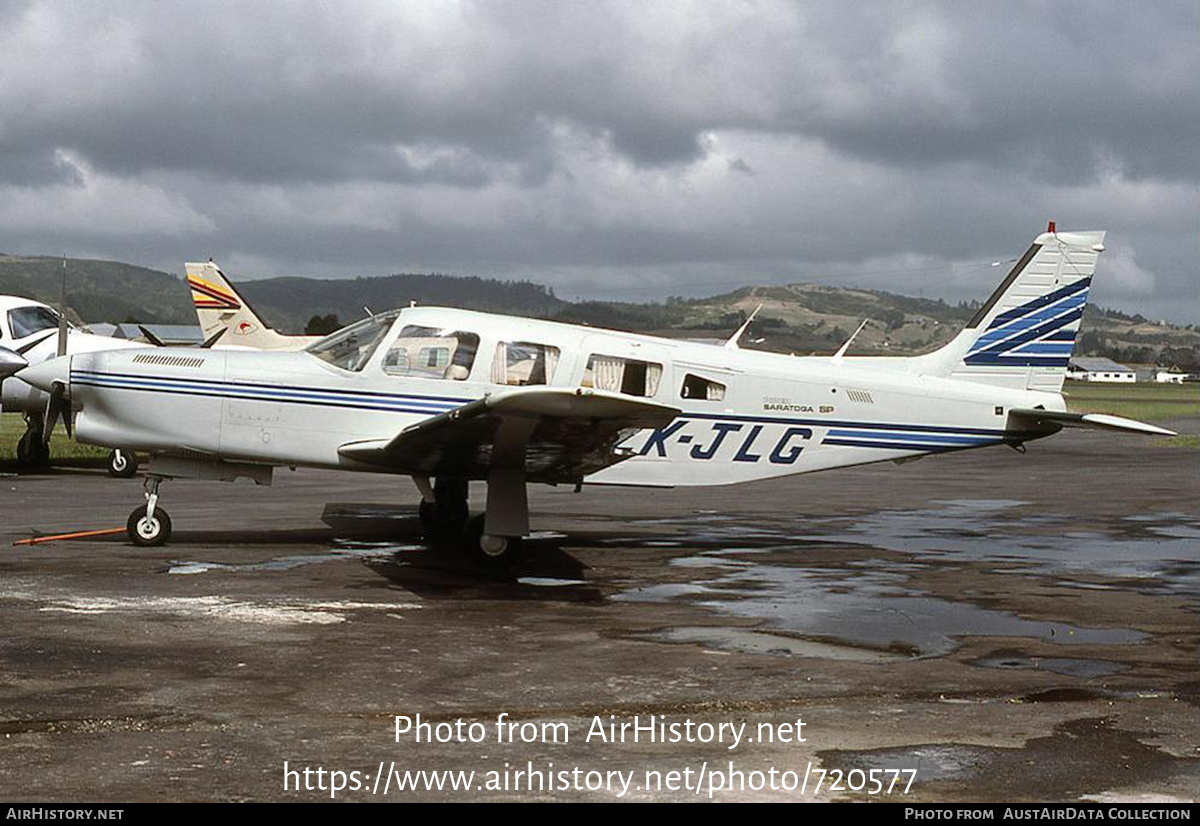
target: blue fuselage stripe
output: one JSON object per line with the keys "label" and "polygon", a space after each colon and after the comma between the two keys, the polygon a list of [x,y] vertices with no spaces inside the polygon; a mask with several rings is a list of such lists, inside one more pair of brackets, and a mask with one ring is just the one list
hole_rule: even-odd
{"label": "blue fuselage stripe", "polygon": [[815,419],[746,415],[714,414],[685,412],[681,414],[682,418],[773,424],[793,424],[833,428],[840,427],[875,430],[887,430],[981,435],[986,436],[1002,436],[1007,432],[1002,429],[978,428],[922,424],[878,423],[845,420]]}
{"label": "blue fuselage stripe", "polygon": [[990,443],[996,441],[997,437],[993,436],[958,436],[916,433],[866,432],[857,429],[853,430],[831,429],[828,433],[829,438],[850,438],[880,440],[890,440],[904,442],[927,442],[951,444],[976,445]]}
{"label": "blue fuselage stripe", "polygon": [[[178,395],[288,403],[337,408],[434,415],[453,408],[444,397],[358,392],[331,391],[315,388],[257,385],[198,379],[148,378],[91,371],[71,371],[72,385]],[[751,415],[731,415],[684,411],[678,418],[722,422],[817,426],[829,429],[825,444],[911,450],[934,451],[999,443],[1012,435],[1001,429],[977,428],[924,424],[883,423]]]}
{"label": "blue fuselage stripe", "polygon": [[469,400],[456,400],[452,403],[440,398],[415,395],[334,391],[317,388],[290,387],[189,379],[149,378],[98,373],[93,371],[73,371],[71,381],[75,383],[102,386],[211,395],[224,395],[230,397],[269,400],[345,402],[350,406],[370,405],[373,409],[398,405],[419,407],[428,412],[444,412]]}

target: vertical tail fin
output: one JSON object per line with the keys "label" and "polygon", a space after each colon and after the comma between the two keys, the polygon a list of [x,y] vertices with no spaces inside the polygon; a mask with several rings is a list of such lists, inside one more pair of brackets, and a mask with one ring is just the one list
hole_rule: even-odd
{"label": "vertical tail fin", "polygon": [[283,335],[270,328],[241,297],[213,261],[203,263],[185,263],[187,281],[200,324],[206,339],[223,329],[228,330],[221,340],[221,345],[236,345],[261,349],[300,349],[313,339],[307,337]]}
{"label": "vertical tail fin", "polygon": [[942,349],[919,359],[925,372],[971,381],[1020,389],[1060,391],[1104,240],[1104,231],[1055,233],[1052,223],[1049,231],[1040,235],[959,335]]}

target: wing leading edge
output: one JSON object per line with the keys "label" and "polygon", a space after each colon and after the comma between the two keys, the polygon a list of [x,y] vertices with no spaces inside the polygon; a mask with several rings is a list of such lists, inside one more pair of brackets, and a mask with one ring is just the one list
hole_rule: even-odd
{"label": "wing leading edge", "polygon": [[576,483],[586,476],[633,456],[617,449],[618,444],[640,429],[664,427],[680,413],[678,408],[595,389],[538,387],[496,392],[405,428],[392,439],[351,442],[339,448],[339,455],[352,460],[408,474],[433,476],[448,475],[484,480],[496,466],[523,467],[527,481]]}

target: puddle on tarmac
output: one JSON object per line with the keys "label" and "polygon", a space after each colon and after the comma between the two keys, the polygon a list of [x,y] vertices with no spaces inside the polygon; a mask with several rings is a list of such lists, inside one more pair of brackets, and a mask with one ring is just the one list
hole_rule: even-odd
{"label": "puddle on tarmac", "polygon": [[[965,787],[988,799],[1039,801],[1062,798],[1064,788],[1072,799],[1117,788],[1132,788],[1142,783],[1171,784],[1185,790],[1194,786],[1195,758],[1174,756],[1138,739],[1146,734],[1122,730],[1107,718],[1080,718],[1057,724],[1051,734],[1029,738],[1019,747],[989,747],[956,743],[934,743],[870,750],[830,750],[817,752],[823,767],[848,772],[856,769],[868,776],[872,769],[884,769],[883,784],[890,783],[890,771],[916,770],[912,791],[938,799],[947,791],[960,792]],[[895,791],[892,796],[880,795],[880,799],[898,799]],[[907,782],[907,772],[899,782]]]}
{"label": "puddle on tarmac", "polygon": [[1123,629],[1089,628],[1048,621],[1028,620],[1006,612],[925,596],[914,596],[905,573],[861,569],[847,577],[845,569],[753,564],[746,566],[712,568],[715,577],[702,583],[666,584],[628,591],[614,597],[617,601],[654,602],[683,599],[739,618],[763,620],[771,628],[815,638],[842,640],[876,650],[909,651],[925,655],[946,653],[956,648],[958,638],[970,636],[1027,637],[1057,644],[1129,644],[1149,639],[1144,633]]}
{"label": "puddle on tarmac", "polygon": [[[1073,523],[1068,517],[1052,514],[1011,514],[1013,509],[1029,504],[1014,500],[954,500],[936,503],[942,507],[907,511],[880,511],[850,520],[842,517],[810,522],[819,532],[808,537],[849,544],[863,545],[912,555],[917,561],[952,557],[959,560],[1017,563],[1058,573],[1085,574],[1138,581],[1133,590],[1200,596],[1200,559],[1195,540],[1200,537],[1200,522],[1194,515],[1162,514],[1126,518],[1119,532],[1100,532]],[[1037,528],[1035,533],[1024,533],[1031,526]]]}
{"label": "puddle on tarmac", "polygon": [[[769,629],[824,643],[831,641],[866,650],[938,655],[952,651],[963,637],[1022,637],[1065,646],[1081,644],[1138,644],[1150,636],[1127,628],[1092,628],[1052,621],[1027,619],[1010,612],[924,595],[913,585],[913,577],[933,562],[952,559],[999,562],[1017,572],[1031,568],[1119,577],[1123,588],[1146,586],[1158,592],[1192,592],[1200,582],[1200,569],[1189,527],[1175,524],[1176,516],[1141,523],[1116,536],[1069,528],[1069,519],[1055,515],[1014,515],[1011,511],[1028,503],[999,499],[947,501],[937,509],[877,512],[853,521],[843,518],[807,521],[805,538],[788,541],[786,534],[765,524],[749,534],[712,516],[701,524],[658,521],[682,526],[681,544],[698,550],[671,561],[672,567],[693,569],[704,578],[688,583],[667,583],[629,590],[614,596],[616,601],[661,602],[682,600],[740,618],[761,621]],[[805,565],[803,546],[814,542],[867,546],[909,555],[911,562],[875,559],[855,560],[839,567]],[[1121,667],[1111,663],[1063,657],[1042,659],[1028,666],[1086,678],[1114,673]],[[760,639],[739,633],[719,640],[705,629],[677,632],[670,639],[744,650],[764,650]],[[794,551],[797,564],[755,562],[754,553]],[[1060,585],[1107,588],[1066,576]],[[800,644],[768,646],[780,652],[800,653]],[[978,662],[983,667],[1027,667],[996,662]],[[724,533],[737,537],[728,547],[721,547]]]}
{"label": "puddle on tarmac", "polygon": [[696,547],[699,555],[739,555],[794,551],[800,553],[815,543],[863,546],[910,555],[915,563],[949,560],[982,562],[1065,575],[1062,586],[1088,589],[1093,583],[1076,578],[1081,575],[1122,580],[1121,589],[1200,597],[1200,558],[1196,541],[1200,536],[1200,520],[1192,513],[1155,513],[1124,517],[1107,529],[1095,529],[1061,514],[1030,512],[1028,502],[1006,499],[957,500],[938,501],[928,508],[913,510],[885,510],[852,517],[808,518],[802,523],[761,523],[748,530],[743,521],[731,515],[693,514],[685,520],[670,518],[639,520],[639,524],[677,526],[681,531],[670,539],[646,541],[646,537],[614,537],[602,540],[603,544]]}
{"label": "puddle on tarmac", "polygon": [[[932,744],[900,748],[858,752],[837,752],[835,760],[825,761],[829,768],[837,768],[849,772],[856,769],[868,773],[873,769],[883,773],[899,771],[904,772],[897,782],[901,785],[907,783],[910,771],[916,769],[915,783],[946,779],[953,779],[977,773],[988,764],[996,749],[968,745],[948,744]],[[890,783],[893,775],[887,774],[883,782]]]}
{"label": "puddle on tarmac", "polygon": [[550,577],[542,577],[528,576],[526,577],[518,577],[516,582],[520,584],[541,587],[560,587],[588,585],[585,580],[556,578]]}
{"label": "puddle on tarmac", "polygon": [[423,546],[418,545],[360,541],[337,540],[338,547],[318,553],[290,555],[256,563],[230,563],[178,560],[172,561],[167,574],[194,575],[212,571],[234,572],[273,571],[284,571],[307,565],[318,564],[339,560],[387,557],[406,551],[422,550]]}
{"label": "puddle on tarmac", "polygon": [[1026,656],[1022,653],[1014,652],[1010,657],[1002,654],[977,659],[971,662],[972,665],[988,668],[1022,670],[1039,670],[1088,679],[1110,676],[1130,669],[1131,665],[1102,660],[1061,658],[1039,658]]}
{"label": "puddle on tarmac", "polygon": [[709,648],[742,653],[805,657],[860,662],[886,663],[910,658],[904,654],[790,636],[765,630],[704,626],[684,626],[631,636],[635,638],[678,643],[698,644]]}
{"label": "puddle on tarmac", "polygon": [[[1095,629],[1045,621],[1028,620],[1006,612],[925,596],[913,596],[906,573],[918,566],[894,566],[879,560],[860,562],[849,577],[845,569],[753,564],[714,566],[712,555],[695,560],[691,557],[674,561],[682,567],[711,568],[715,577],[702,583],[664,584],[628,591],[613,598],[620,601],[656,602],[683,599],[741,618],[765,620],[772,628],[816,638],[843,640],[872,649],[910,651],[922,654],[945,654],[957,646],[956,638],[968,636],[1004,636],[1033,638],[1056,644],[1122,644],[1142,642],[1148,635],[1125,629]],[[901,570],[878,570],[887,567]]]}

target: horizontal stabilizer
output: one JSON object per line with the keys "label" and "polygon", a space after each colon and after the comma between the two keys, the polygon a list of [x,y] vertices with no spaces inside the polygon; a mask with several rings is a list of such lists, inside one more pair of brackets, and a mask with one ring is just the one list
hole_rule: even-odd
{"label": "horizontal stabilizer", "polygon": [[1049,425],[1061,427],[1081,427],[1153,435],[1173,436],[1178,434],[1173,431],[1150,424],[1113,415],[1093,413],[1088,414],[1052,411],[1037,409],[1012,409],[1009,416],[1019,420],[1019,425]]}

